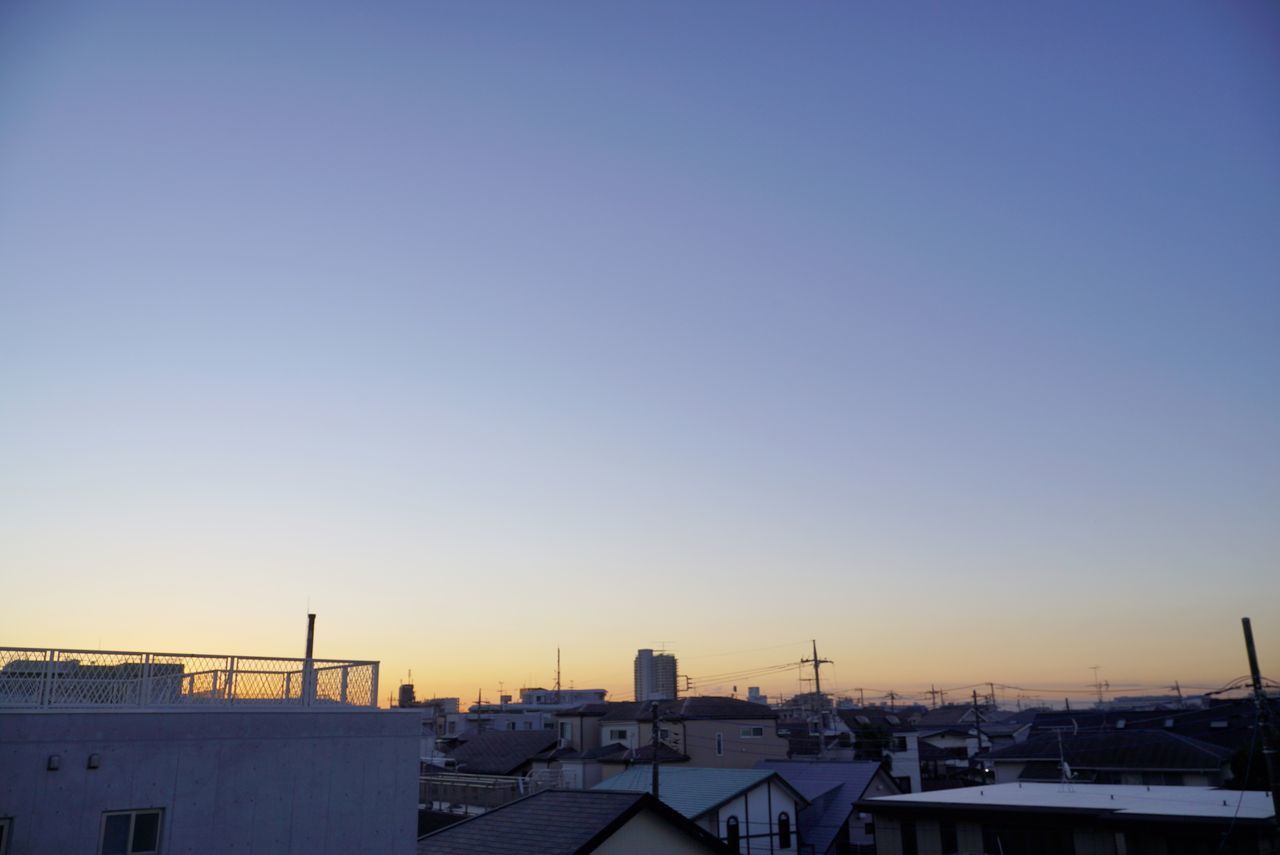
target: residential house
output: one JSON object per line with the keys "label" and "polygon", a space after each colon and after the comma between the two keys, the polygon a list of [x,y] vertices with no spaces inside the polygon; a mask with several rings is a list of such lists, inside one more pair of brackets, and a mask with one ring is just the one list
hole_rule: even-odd
{"label": "residential house", "polygon": [[487,731],[528,731],[555,730],[557,713],[582,705],[602,702],[607,694],[605,689],[574,689],[557,691],[537,687],[521,689],[518,703],[513,701],[510,695],[502,695],[498,704],[477,701],[464,712],[457,712],[447,715],[442,736],[446,738],[462,737],[468,734]]}
{"label": "residential house", "polygon": [[[799,852],[803,842],[798,835],[798,815],[809,801],[776,771],[765,769],[700,768],[688,766],[670,767],[659,765],[659,796],[662,801],[723,841],[735,852]],[[652,793],[652,766],[634,766],[600,783],[593,789]]]}
{"label": "residential house", "polygon": [[[673,750],[690,757],[691,765],[710,768],[751,768],[760,758],[787,759],[787,741],[777,734],[777,713],[765,706],[740,699],[711,696],[697,696],[658,703],[659,740]],[[629,748],[638,748],[651,742],[653,715],[652,703],[613,703],[599,720],[599,739],[602,745],[619,743]]]}
{"label": "residential house", "polygon": [[860,800],[856,808],[873,816],[879,855],[911,855],[915,853],[987,853],[1005,855],[1053,855],[1070,852],[1093,855],[1132,855],[1136,853],[1225,853],[1257,855],[1274,852],[1274,811],[1269,793],[1257,791],[1226,791],[1213,788],[1082,784],[1068,786],[1046,783],[1008,783]]}
{"label": "residential house", "polygon": [[657,799],[645,793],[598,792],[575,790],[547,790],[509,803],[501,807],[454,824],[419,839],[417,851],[420,855],[523,855],[534,852],[544,855],[576,855],[593,852],[602,855],[642,855],[646,853],[669,853],[673,855],[700,855],[729,852],[715,837]]}
{"label": "residential house", "polygon": [[776,771],[810,803],[799,812],[798,831],[806,851],[822,855],[833,853],[875,853],[875,835],[869,828],[872,818],[854,808],[855,802],[863,799],[901,793],[901,789],[880,763],[874,761],[764,760],[759,762],[757,768]]}
{"label": "residential house", "polygon": [[1041,733],[1023,742],[992,751],[984,760],[993,768],[996,783],[1019,781],[1057,782],[1064,779],[1064,770],[1071,781],[1104,784],[1220,786],[1231,780],[1231,749],[1161,730],[1115,730],[1082,734]]}
{"label": "residential house", "polygon": [[920,760],[919,732],[909,721],[893,711],[865,707],[838,710],[839,720],[850,734],[853,751],[852,759],[860,761],[887,762],[889,772],[903,792],[919,792],[922,788]]}
{"label": "residential house", "polygon": [[[490,810],[538,790],[560,785],[559,772],[549,772],[537,762],[537,757],[555,749],[557,741],[553,731],[491,731],[473,735],[450,749],[449,765],[423,764],[419,795],[420,809],[427,813],[473,814]],[[422,817],[421,824],[434,824],[434,817]]]}

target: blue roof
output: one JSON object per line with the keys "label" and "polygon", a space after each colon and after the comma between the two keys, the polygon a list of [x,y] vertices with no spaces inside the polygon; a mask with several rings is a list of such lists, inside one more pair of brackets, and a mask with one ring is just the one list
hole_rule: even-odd
{"label": "blue roof", "polygon": [[756,770],[776,772],[795,789],[802,793],[812,804],[801,810],[798,819],[798,831],[806,844],[812,844],[817,853],[827,852],[852,811],[854,802],[861,798],[882,766],[877,762],[778,760],[765,759],[756,763]]}
{"label": "blue roof", "polygon": [[[726,769],[699,767],[674,767],[660,766],[659,799],[689,819],[695,819],[778,774],[773,769]],[[591,789],[605,791],[651,792],[651,765],[634,766],[615,776],[606,779]],[[790,789],[804,802],[807,798],[782,778],[780,782]]]}

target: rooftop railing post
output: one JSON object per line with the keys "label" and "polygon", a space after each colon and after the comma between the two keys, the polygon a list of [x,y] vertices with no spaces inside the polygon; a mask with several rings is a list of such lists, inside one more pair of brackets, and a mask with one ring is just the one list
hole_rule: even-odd
{"label": "rooftop railing post", "polygon": [[149,704],[151,695],[151,670],[152,654],[143,654],[139,691],[138,706],[145,706]]}
{"label": "rooftop railing post", "polygon": [[226,696],[228,705],[232,704],[234,700],[237,657],[231,656],[228,661],[228,671],[226,685]]}
{"label": "rooftop railing post", "polygon": [[46,660],[41,679],[40,696],[39,705],[43,707],[52,705],[52,692],[53,686],[52,679],[55,657],[55,651],[51,649],[46,651]]}
{"label": "rooftop railing post", "polygon": [[371,671],[370,706],[376,708],[378,703],[378,687],[379,663],[373,662],[371,665]]}
{"label": "rooftop railing post", "polygon": [[346,704],[348,696],[348,687],[349,665],[343,665],[341,669],[340,686],[340,700],[342,704]]}

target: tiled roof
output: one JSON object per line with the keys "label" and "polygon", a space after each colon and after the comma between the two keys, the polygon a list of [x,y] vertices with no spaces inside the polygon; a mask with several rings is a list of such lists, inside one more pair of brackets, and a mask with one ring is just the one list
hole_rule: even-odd
{"label": "tiled roof", "polygon": [[[1230,749],[1160,730],[1137,730],[1133,731],[1110,731],[1073,736],[1067,733],[1061,736],[1062,755],[1071,767],[1080,769],[1151,770],[1217,770],[1230,759],[1232,753]],[[1057,761],[1059,757],[1059,742],[1056,734],[1038,734],[1021,743],[995,750],[988,755],[991,761]]]}
{"label": "tiled roof", "polygon": [[[699,767],[660,767],[660,796],[662,801],[686,817],[695,819],[744,792],[779,774],[775,771],[766,769],[726,769]],[[620,790],[634,792],[651,792],[651,765],[632,767],[617,775],[603,780],[593,790]],[[802,801],[808,801],[796,790],[796,796]],[[795,790],[783,780],[784,787]]]}
{"label": "tiled roof", "polygon": [[[768,706],[734,698],[714,696],[696,696],[659,702],[659,718],[663,720],[724,719],[738,720],[755,719],[777,720],[778,714]],[[633,702],[609,703],[610,710],[603,717],[603,721],[652,721],[652,702]]]}
{"label": "tiled roof", "polygon": [[837,709],[837,714],[847,727],[854,731],[869,729],[885,730],[895,733],[909,732],[915,729],[910,722],[894,713],[889,713],[878,709],[857,708],[853,709]]}
{"label": "tiled roof", "polygon": [[451,756],[457,761],[457,771],[480,774],[507,775],[515,772],[537,755],[555,747],[559,741],[552,731],[537,731],[488,731],[476,735],[453,750]]}
{"label": "tiled roof", "polygon": [[541,855],[574,855],[593,851],[640,811],[649,811],[694,841],[701,842],[708,852],[726,852],[725,847],[712,836],[647,794],[569,790],[545,790],[420,838],[417,849],[418,855],[502,855],[506,853],[537,853]]}
{"label": "tiled roof", "polygon": [[825,854],[853,810],[853,802],[864,797],[876,797],[901,792],[890,782],[884,792],[866,792],[881,767],[875,762],[806,761],[765,759],[757,762],[756,768],[778,772],[784,779],[812,803],[799,812],[798,823],[800,838],[816,852]]}
{"label": "tiled roof", "polygon": [[600,702],[591,702],[578,705],[555,713],[556,717],[567,717],[571,718],[581,716],[585,717],[592,716],[604,716],[614,704],[606,701]]}

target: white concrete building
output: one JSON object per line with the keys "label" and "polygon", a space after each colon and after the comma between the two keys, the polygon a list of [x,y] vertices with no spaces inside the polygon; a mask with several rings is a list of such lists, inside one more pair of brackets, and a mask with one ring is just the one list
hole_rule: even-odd
{"label": "white concrete building", "polygon": [[292,853],[411,852],[415,851],[420,714],[376,710],[377,662],[0,648],[0,825],[4,825],[8,855],[71,853],[110,855],[251,852]]}

